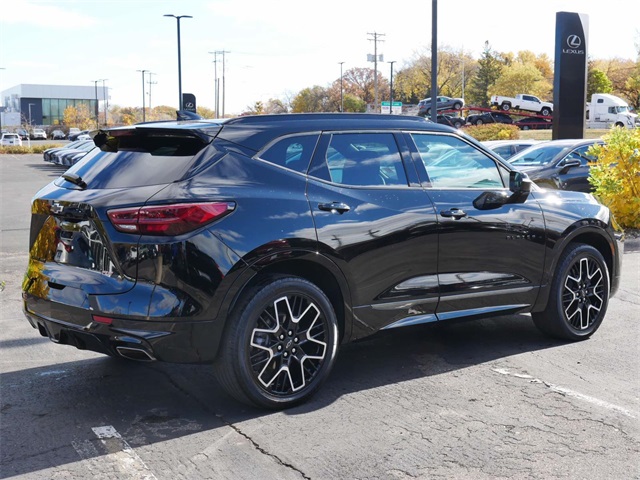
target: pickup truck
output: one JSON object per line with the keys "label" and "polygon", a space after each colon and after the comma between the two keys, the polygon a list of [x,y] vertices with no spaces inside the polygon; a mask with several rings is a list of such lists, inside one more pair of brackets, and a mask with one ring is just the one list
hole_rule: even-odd
{"label": "pickup truck", "polygon": [[514,97],[508,97],[495,95],[491,97],[491,106],[497,106],[503,110],[508,112],[511,108],[538,113],[544,116],[550,116],[553,111],[553,104],[548,102],[543,102],[535,96],[526,94],[518,94]]}

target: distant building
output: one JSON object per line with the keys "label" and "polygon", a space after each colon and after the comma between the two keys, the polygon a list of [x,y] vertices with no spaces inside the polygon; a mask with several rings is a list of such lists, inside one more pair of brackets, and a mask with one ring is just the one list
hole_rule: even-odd
{"label": "distant building", "polygon": [[1,126],[16,126],[22,124],[27,124],[43,126],[62,124],[64,111],[68,106],[76,107],[83,104],[87,105],[93,114],[97,116],[100,103],[107,99],[108,89],[100,85],[88,86],[21,84],[0,92],[0,109],[2,117]]}

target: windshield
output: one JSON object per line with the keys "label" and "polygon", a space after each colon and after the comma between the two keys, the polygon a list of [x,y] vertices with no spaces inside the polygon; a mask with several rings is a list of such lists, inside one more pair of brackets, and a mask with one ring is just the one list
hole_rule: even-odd
{"label": "windshield", "polygon": [[532,147],[516,154],[507,160],[514,165],[525,165],[538,166],[545,165],[552,161],[560,153],[568,147],[564,146],[546,145],[548,146],[544,146]]}

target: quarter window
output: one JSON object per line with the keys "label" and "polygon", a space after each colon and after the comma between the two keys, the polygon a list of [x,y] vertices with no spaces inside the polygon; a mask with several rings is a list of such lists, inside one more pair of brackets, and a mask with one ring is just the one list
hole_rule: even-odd
{"label": "quarter window", "polygon": [[441,135],[421,134],[413,134],[412,137],[419,153],[427,173],[431,188],[467,189],[468,188],[503,188],[505,184],[495,161],[469,144],[455,137]]}
{"label": "quarter window", "polygon": [[272,145],[266,150],[259,155],[259,158],[274,164],[302,173],[306,173],[314,150],[318,139],[318,135],[303,135],[283,138]]}
{"label": "quarter window", "polygon": [[327,149],[326,160],[332,182],[353,186],[407,186],[408,184],[401,157],[393,133],[346,133],[332,135]]}

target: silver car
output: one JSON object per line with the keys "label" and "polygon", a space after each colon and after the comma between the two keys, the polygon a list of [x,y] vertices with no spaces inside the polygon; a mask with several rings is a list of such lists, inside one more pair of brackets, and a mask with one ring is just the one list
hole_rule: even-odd
{"label": "silver car", "polygon": [[[453,98],[445,96],[438,96],[436,99],[436,109],[439,113],[444,110],[460,110],[464,105],[464,99],[460,98]],[[431,98],[427,98],[422,100],[418,103],[418,116],[425,116],[430,115],[431,105]]]}

